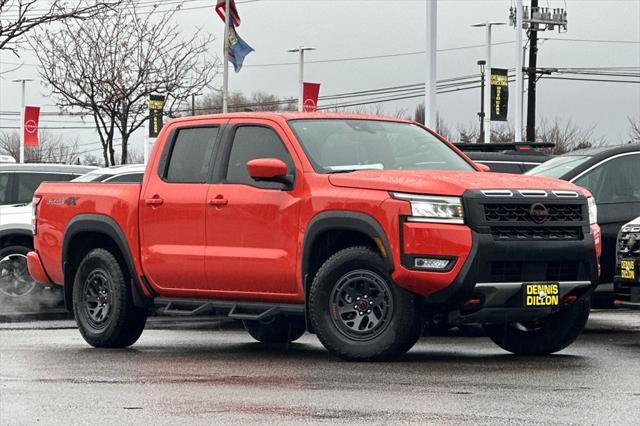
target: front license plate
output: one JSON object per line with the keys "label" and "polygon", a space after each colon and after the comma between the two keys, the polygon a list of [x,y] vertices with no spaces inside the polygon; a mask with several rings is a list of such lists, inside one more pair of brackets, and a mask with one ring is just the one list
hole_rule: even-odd
{"label": "front license plate", "polygon": [[524,307],[553,307],[559,305],[559,283],[525,283],[523,286],[523,292],[524,298],[523,303]]}
{"label": "front license plate", "polygon": [[638,278],[637,275],[636,260],[632,259],[625,259],[621,261],[621,278],[630,281],[634,281]]}

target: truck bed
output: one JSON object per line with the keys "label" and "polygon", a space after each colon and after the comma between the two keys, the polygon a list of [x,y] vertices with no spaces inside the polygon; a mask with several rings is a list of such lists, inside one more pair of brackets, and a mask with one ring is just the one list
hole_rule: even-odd
{"label": "truck bed", "polygon": [[[138,207],[140,196],[141,184],[135,183],[96,183],[57,182],[42,184],[35,193],[36,197],[42,197],[38,207],[38,216],[37,231],[41,238],[35,238],[35,249],[40,254],[43,265],[52,281],[62,285],[64,281],[61,259],[64,234],[71,221],[81,215],[103,216],[116,222],[126,239],[132,253],[139,253],[138,214]],[[135,264],[136,269],[140,271],[140,264]]]}

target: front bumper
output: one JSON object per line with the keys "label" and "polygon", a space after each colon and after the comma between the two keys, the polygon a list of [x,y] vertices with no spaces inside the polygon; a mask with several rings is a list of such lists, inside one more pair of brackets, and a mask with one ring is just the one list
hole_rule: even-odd
{"label": "front bumper", "polygon": [[614,277],[614,287],[615,296],[614,304],[616,307],[633,309],[640,309],[640,282],[627,281],[623,281],[621,277],[618,275]]}

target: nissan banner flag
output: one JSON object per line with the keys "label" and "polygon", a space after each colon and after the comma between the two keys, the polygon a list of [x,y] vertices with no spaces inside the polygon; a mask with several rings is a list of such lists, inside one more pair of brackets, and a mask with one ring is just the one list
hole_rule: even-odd
{"label": "nissan banner flag", "polygon": [[303,108],[304,112],[316,112],[320,87],[321,84],[315,83],[303,82]]}
{"label": "nissan banner flag", "polygon": [[24,106],[23,123],[23,128],[24,142],[25,146],[38,146],[39,142],[38,137],[39,113],[40,109],[39,107],[29,106]]}
{"label": "nissan banner flag", "polygon": [[491,68],[491,75],[490,83],[491,89],[491,121],[507,121],[508,101],[508,69]]}

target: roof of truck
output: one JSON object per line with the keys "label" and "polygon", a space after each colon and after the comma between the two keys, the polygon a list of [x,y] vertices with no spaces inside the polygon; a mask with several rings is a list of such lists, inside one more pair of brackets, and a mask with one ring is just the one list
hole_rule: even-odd
{"label": "roof of truck", "polygon": [[[194,117],[198,119],[222,119],[253,118],[262,118],[277,117],[285,120],[302,119],[362,119],[407,122],[412,122],[412,121],[400,118],[377,115],[360,114],[350,113],[316,112],[274,112],[237,112],[222,114],[199,115]],[[193,115],[172,120],[176,122],[187,121],[194,119]]]}

